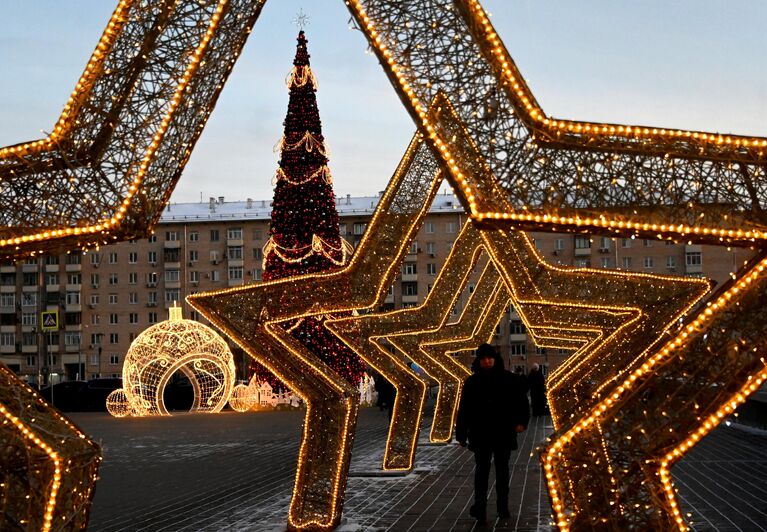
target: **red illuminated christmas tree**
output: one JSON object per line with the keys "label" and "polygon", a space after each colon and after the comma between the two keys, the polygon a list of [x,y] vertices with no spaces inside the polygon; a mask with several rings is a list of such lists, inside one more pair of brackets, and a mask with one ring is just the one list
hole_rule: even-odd
{"label": "red illuminated christmas tree", "polygon": [[[284,124],[284,135],[276,147],[282,152],[277,173],[270,228],[270,238],[264,249],[264,280],[273,280],[292,276],[325,271],[345,265],[351,253],[351,247],[339,234],[339,220],[328,162],[328,152],[325,145],[316,98],[317,83],[310,67],[305,34],[300,30],[293,70],[288,77],[289,97],[288,109]],[[358,384],[365,368],[360,359],[321,324],[324,319],[306,318],[298,322],[289,324],[293,336],[354,386]],[[273,385],[280,383],[263,368],[256,368],[259,378],[267,378]]]}

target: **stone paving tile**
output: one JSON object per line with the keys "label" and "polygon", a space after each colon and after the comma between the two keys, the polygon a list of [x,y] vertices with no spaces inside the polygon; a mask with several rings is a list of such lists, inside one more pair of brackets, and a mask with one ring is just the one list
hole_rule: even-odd
{"label": "stone paving tile", "polygon": [[[104,461],[94,501],[90,531],[283,531],[291,493],[302,418],[302,412],[274,412],[253,414],[183,415],[170,418],[120,420],[101,414],[73,414],[75,421],[104,445]],[[456,445],[429,445],[422,435],[413,472],[403,476],[369,476],[380,470],[387,427],[386,415],[374,409],[362,409],[358,426],[340,532],[418,531],[455,532],[492,530],[551,531],[550,507],[535,449],[551,432],[550,418],[535,418],[520,440],[520,450],[512,455],[510,507],[512,518],[498,521],[489,505],[491,521],[480,527],[467,514],[472,499],[474,462],[472,453]],[[682,506],[695,531],[767,531],[767,436],[722,426],[713,432],[672,470]]]}

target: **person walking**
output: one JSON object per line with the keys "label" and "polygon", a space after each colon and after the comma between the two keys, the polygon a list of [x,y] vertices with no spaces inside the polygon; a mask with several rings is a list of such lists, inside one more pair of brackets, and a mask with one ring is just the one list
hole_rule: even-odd
{"label": "person walking", "polygon": [[500,356],[490,344],[482,344],[477,348],[473,374],[466,379],[463,387],[456,424],[456,438],[460,445],[469,448],[475,455],[474,503],[470,509],[470,515],[481,523],[486,521],[488,481],[491,461],[495,461],[497,509],[498,518],[510,518],[508,506],[509,482],[509,462],[511,451],[517,449],[517,434],[526,430],[530,415],[526,387],[517,376],[506,370]]}
{"label": "person walking", "polygon": [[545,378],[538,364],[534,362],[528,375],[528,380],[530,392],[530,399],[532,410],[532,415],[538,417],[546,414]]}

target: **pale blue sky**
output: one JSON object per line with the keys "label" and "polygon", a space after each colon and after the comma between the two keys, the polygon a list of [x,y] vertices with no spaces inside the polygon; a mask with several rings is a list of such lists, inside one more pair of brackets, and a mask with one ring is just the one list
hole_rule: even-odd
{"label": "pale blue sky", "polygon": [[[562,118],[584,119],[767,136],[767,3],[762,0],[501,0],[483,0],[483,4],[493,15],[493,23],[547,113]],[[415,129],[374,57],[365,53],[367,46],[361,33],[348,30],[349,15],[342,0],[269,0],[171,199],[181,202],[222,195],[228,199],[271,198],[271,182],[277,159],[271,148],[281,135],[288,94],[283,81],[292,64],[297,30],[290,22],[300,7],[313,17],[307,31],[313,67],[320,83],[318,100],[338,195],[371,195],[384,188]],[[0,146],[38,138],[53,126],[117,2],[111,0],[0,0],[3,12],[0,24]]]}

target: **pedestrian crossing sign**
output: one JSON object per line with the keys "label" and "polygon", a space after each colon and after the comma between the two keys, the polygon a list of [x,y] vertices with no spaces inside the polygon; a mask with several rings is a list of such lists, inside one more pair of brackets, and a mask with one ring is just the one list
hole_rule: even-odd
{"label": "pedestrian crossing sign", "polygon": [[59,328],[58,311],[45,311],[41,313],[41,321],[42,325],[41,329],[44,331],[51,331],[58,330]]}

